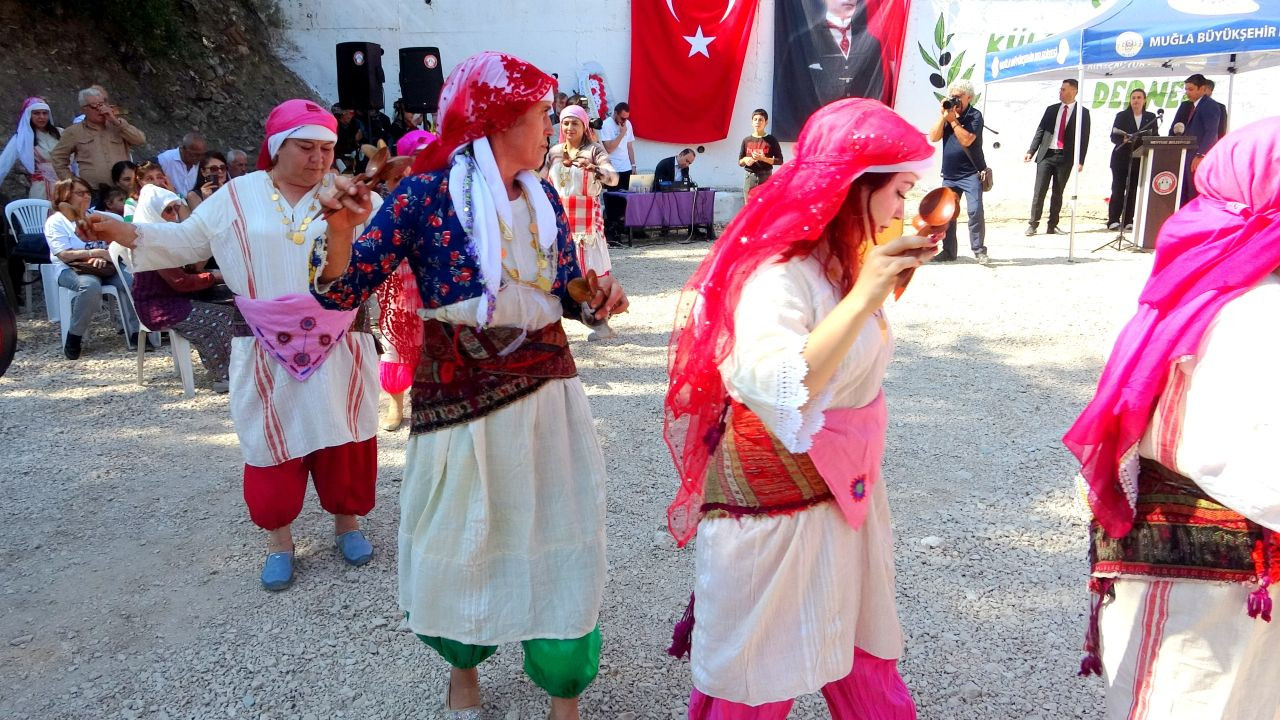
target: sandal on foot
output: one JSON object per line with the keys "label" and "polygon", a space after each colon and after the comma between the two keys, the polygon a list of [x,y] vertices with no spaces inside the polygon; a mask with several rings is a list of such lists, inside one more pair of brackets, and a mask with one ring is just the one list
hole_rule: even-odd
{"label": "sandal on foot", "polygon": [[294,552],[290,551],[271,553],[266,557],[261,574],[261,581],[264,589],[271,591],[281,591],[291,586],[294,577],[293,562]]}
{"label": "sandal on foot", "polygon": [[335,538],[335,542],[346,562],[354,566],[360,566],[369,562],[373,553],[373,547],[361,531],[357,529],[339,535]]}

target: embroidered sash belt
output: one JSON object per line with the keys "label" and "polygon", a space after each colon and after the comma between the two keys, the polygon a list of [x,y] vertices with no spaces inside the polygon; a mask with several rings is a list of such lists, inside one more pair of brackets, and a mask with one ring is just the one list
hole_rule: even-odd
{"label": "embroidered sash belt", "polygon": [[831,491],[808,455],[791,453],[769,431],[760,418],[743,404],[735,401],[731,404],[726,430],[709,465],[704,486],[703,516],[710,519],[754,515],[773,515],[788,514],[834,499]]}
{"label": "embroidered sash belt", "polygon": [[477,419],[533,393],[549,380],[575,377],[577,373],[562,324],[558,321],[537,330],[525,331],[518,328],[491,328],[482,330],[474,327],[449,325],[436,320],[425,320],[422,360],[416,369],[412,393],[412,434],[426,433]]}

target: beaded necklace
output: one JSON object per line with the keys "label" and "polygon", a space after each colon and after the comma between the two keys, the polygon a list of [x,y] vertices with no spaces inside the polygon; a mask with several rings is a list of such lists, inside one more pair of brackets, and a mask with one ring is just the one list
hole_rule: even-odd
{"label": "beaded necklace", "polygon": [[319,207],[318,197],[321,191],[327,186],[328,180],[327,176],[322,180],[321,189],[316,191],[308,208],[300,224],[296,229],[292,227],[292,220],[281,203],[281,194],[270,175],[268,175],[272,188],[271,200],[275,203],[277,211],[281,214],[283,224],[289,229],[288,237],[296,245],[302,245],[305,241],[305,235],[308,228]]}
{"label": "beaded necklace", "polygon": [[549,292],[552,285],[552,279],[549,274],[544,273],[550,265],[549,259],[540,246],[537,221],[533,206],[526,192],[522,188],[521,196],[526,206],[530,221],[529,228],[531,235],[530,245],[534,251],[537,259],[537,266],[536,277],[532,283],[523,280],[513,261],[511,265],[507,263],[507,247],[514,247],[515,239],[513,230],[499,216],[498,221],[503,242],[502,259],[503,269],[511,281],[521,284],[534,286],[545,292]]}

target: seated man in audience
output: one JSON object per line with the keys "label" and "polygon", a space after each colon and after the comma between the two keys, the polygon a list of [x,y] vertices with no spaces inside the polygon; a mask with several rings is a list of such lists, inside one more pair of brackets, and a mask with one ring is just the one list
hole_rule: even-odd
{"label": "seated man in audience", "polygon": [[183,197],[198,186],[197,177],[200,162],[207,150],[205,139],[201,133],[193,131],[184,135],[179,146],[160,153],[157,157],[157,161],[170,181],[174,192]]}
{"label": "seated man in audience", "polygon": [[695,185],[688,170],[697,156],[693,149],[686,148],[673,157],[669,157],[659,161],[655,169],[654,182],[654,189],[659,191],[672,189],[678,185]]}
{"label": "seated man in audience", "polygon": [[235,178],[246,174],[249,170],[249,158],[245,151],[238,149],[231,149],[226,152],[226,159],[228,167],[228,178]]}

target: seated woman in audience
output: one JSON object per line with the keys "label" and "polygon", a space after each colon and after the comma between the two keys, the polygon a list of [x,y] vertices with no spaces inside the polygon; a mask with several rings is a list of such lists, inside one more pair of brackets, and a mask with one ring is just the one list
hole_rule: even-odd
{"label": "seated woman in audience", "polygon": [[126,198],[133,196],[133,185],[138,165],[132,161],[124,160],[116,163],[112,166],[111,173],[111,177],[113,186],[121,190]]}
{"label": "seated woman in audience", "polygon": [[141,190],[148,185],[157,185],[173,192],[172,186],[164,171],[158,163],[151,161],[145,161],[136,168],[128,199],[125,202],[124,220],[131,222],[137,205]]}
{"label": "seated woman in audience", "polygon": [[194,211],[201,203],[228,181],[228,164],[224,155],[217,151],[208,151],[199,163],[197,187],[186,194],[186,204],[190,211]]}
{"label": "seated woman in audience", "polygon": [[[173,330],[188,340],[197,350],[215,392],[227,393],[232,331],[235,312],[231,305],[204,301],[201,296],[224,281],[219,270],[204,270],[205,262],[178,268],[136,272],[133,278],[132,289],[133,300],[139,318],[150,330]],[[182,201],[175,193],[155,185],[143,187],[133,224],[177,222]]]}
{"label": "seated woman in audience", "polygon": [[[70,360],[78,359],[81,353],[83,336],[87,332],[91,318],[101,306],[102,286],[108,284],[116,287],[122,294],[127,292],[122,279],[117,276],[107,250],[98,243],[85,243],[76,222],[88,211],[92,192],[91,186],[83,179],[73,177],[56,183],[53,198],[54,210],[46,220],[44,231],[53,265],[57,269],[59,286],[73,291],[70,316],[61,320],[69,325],[63,353]],[[137,340],[137,320],[130,303],[120,303],[125,321],[125,329],[131,346]],[[59,209],[64,202],[67,207]]]}
{"label": "seated woman in audience", "polygon": [[52,124],[50,109],[43,99],[35,97],[25,99],[15,133],[0,153],[0,181],[17,165],[29,184],[28,199],[51,199],[53,192],[53,187],[57,179],[50,155],[61,138],[61,129]]}

